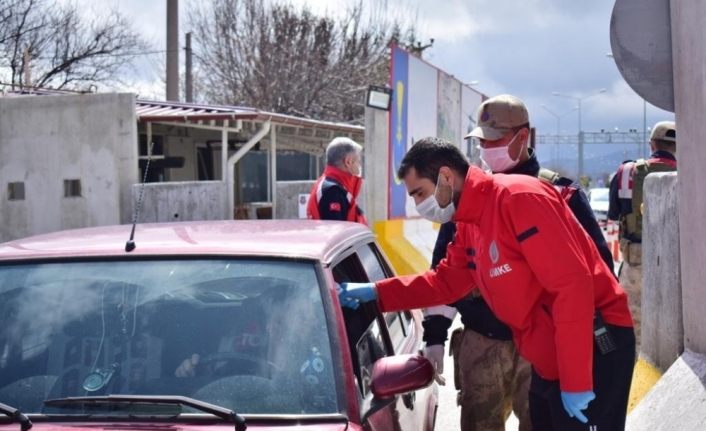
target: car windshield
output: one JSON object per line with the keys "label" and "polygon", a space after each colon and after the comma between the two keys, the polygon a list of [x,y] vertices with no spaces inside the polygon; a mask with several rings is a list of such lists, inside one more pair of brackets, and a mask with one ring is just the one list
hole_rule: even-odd
{"label": "car windshield", "polygon": [[[78,414],[82,406],[44,406],[45,399],[114,394],[186,396],[232,409],[241,414],[311,414],[339,412],[331,354],[331,347],[315,265],[305,261],[231,259],[227,260],[187,260],[36,263],[0,266],[0,400],[27,413]],[[91,414],[101,414],[101,408],[115,414],[115,406],[91,407]],[[183,412],[197,412],[184,407]]]}

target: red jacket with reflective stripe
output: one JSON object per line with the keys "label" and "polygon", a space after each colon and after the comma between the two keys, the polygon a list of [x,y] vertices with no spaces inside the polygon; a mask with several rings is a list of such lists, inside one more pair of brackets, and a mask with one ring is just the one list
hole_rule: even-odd
{"label": "red jacket with reflective stripe", "polygon": [[456,214],[457,234],[448,248],[446,257],[434,271],[384,280],[376,284],[381,308],[387,311],[431,306],[451,303],[463,297],[477,286],[496,316],[511,328],[516,346],[521,355],[531,363],[537,373],[545,379],[559,380],[562,391],[586,391],[592,389],[593,317],[595,309],[599,309],[606,323],[630,328],[632,324],[626,295],[599,254],[593,242],[577,221],[560,195],[551,185],[529,176],[496,174],[492,177],[472,166],[467,175]]}
{"label": "red jacket with reflective stripe", "polygon": [[320,220],[322,217],[319,208],[319,203],[322,197],[324,180],[329,179],[333,181],[337,184],[346,192],[348,204],[348,212],[346,215],[346,220],[363,224],[367,226],[367,220],[360,210],[357,205],[357,198],[360,192],[362,184],[362,178],[351,174],[333,166],[327,165],[323,173],[318,179],[312,188],[307,206],[307,218]]}

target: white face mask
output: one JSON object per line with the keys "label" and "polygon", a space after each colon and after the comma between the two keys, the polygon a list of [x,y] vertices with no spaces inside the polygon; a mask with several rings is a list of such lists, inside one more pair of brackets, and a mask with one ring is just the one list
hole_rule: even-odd
{"label": "white face mask", "polygon": [[352,168],[351,169],[351,174],[355,176],[360,177],[362,176],[362,161],[359,157],[354,163]]}
{"label": "white face mask", "polygon": [[[442,208],[437,201],[436,197],[440,182],[440,180],[437,180],[437,187],[435,193],[431,195],[417,205],[416,206],[416,210],[421,216],[430,221],[440,223],[442,224],[451,221],[456,211],[455,205],[452,198],[449,204]],[[453,188],[450,195],[453,196]]]}
{"label": "white face mask", "polygon": [[519,162],[522,151],[522,147],[516,160],[512,159],[509,154],[509,148],[519,136],[519,131],[506,146],[493,148],[480,148],[480,157],[485,164],[495,173],[504,173],[514,168]]}

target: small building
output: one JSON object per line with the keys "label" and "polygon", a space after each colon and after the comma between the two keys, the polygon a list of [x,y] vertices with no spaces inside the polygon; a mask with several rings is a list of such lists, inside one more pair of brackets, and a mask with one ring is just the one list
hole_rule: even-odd
{"label": "small building", "polygon": [[335,136],[347,136],[363,144],[364,131],[362,126],[326,122],[267,112],[245,107],[193,104],[136,99],[132,94],[80,94],[42,90],[30,93],[10,93],[0,96],[0,185],[3,189],[0,205],[0,241],[63,229],[132,222],[138,199],[141,207],[139,220],[143,222],[245,218],[297,217],[297,198],[322,171],[325,145]]}

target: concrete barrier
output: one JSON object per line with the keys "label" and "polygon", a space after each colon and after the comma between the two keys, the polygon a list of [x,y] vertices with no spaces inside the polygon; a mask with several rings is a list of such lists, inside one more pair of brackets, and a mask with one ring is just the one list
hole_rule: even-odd
{"label": "concrete barrier", "polygon": [[[643,268],[642,293],[642,350],[634,373],[630,404],[629,429],[641,430],[646,429],[706,429],[702,426],[691,427],[694,423],[691,419],[685,418],[676,422],[664,420],[663,415],[682,405],[703,409],[705,399],[682,398],[682,375],[686,373],[686,369],[706,369],[706,364],[698,365],[699,355],[677,360],[684,350],[684,326],[679,233],[678,204],[678,176],[676,172],[650,174],[646,177],[644,185],[643,234],[642,256]],[[706,417],[706,411],[702,411],[701,416]],[[686,367],[688,361],[691,365]]]}
{"label": "concrete barrier", "polygon": [[135,208],[141,193],[143,193],[141,210],[139,218],[139,222],[166,222],[185,221],[218,220],[228,219],[226,212],[226,186],[220,181],[187,181],[183,182],[148,183],[144,185],[144,193],[142,184],[135,184],[132,188],[132,195]]}
{"label": "concrete barrier", "polygon": [[626,427],[627,431],[659,431],[663,430],[696,431],[706,430],[706,357],[686,350],[683,355],[674,363],[650,392],[628,417]]}
{"label": "concrete barrier", "polygon": [[684,350],[684,326],[683,321],[679,239],[679,229],[677,193],[677,173],[671,172],[650,174],[646,177],[644,185],[643,249],[642,315],[642,356],[663,371],[667,370]]}

